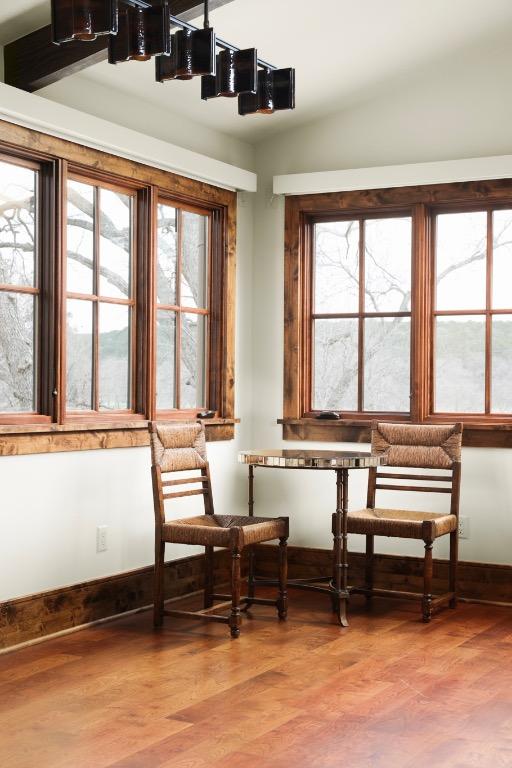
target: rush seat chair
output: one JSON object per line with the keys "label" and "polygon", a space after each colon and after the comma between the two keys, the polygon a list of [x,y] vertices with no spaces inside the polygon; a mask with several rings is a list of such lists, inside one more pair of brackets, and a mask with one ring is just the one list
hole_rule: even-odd
{"label": "rush seat chair", "polygon": [[[287,614],[287,543],[289,528],[288,518],[264,518],[214,514],[214,509],[209,464],[207,459],[204,426],[195,422],[156,424],[150,424],[152,456],[152,473],[155,519],[155,556],[154,623],[156,627],[162,626],[164,615],[185,618],[196,618],[229,624],[232,638],[240,637],[241,605],[248,606],[253,604],[272,605],[276,607],[280,619],[285,619]],[[204,608],[198,612],[164,609],[164,557],[166,542],[205,546],[205,575]],[[244,547],[279,539],[279,592],[276,600],[254,597],[241,597],[241,554]],[[214,551],[216,547],[228,549],[231,554],[231,595],[214,594]],[[201,494],[204,504],[204,514],[182,519],[166,519],[165,501]],[[231,605],[230,616],[225,616],[212,611]],[[191,472],[200,472],[192,476],[175,478],[176,473]],[[222,605],[213,605],[220,600]],[[189,487],[200,484],[200,488]]]}
{"label": "rush seat chair", "polygon": [[[462,425],[422,425],[374,423],[372,427],[372,453],[388,457],[386,467],[369,469],[367,508],[348,514],[348,533],[366,535],[365,587],[352,588],[352,592],[365,594],[369,599],[374,596],[421,599],[423,621],[430,622],[434,610],[446,605],[455,608],[457,599],[458,529],[461,465]],[[374,536],[394,537],[423,540],[425,549],[423,581],[423,594],[374,588]],[[437,493],[449,495],[449,511],[445,513],[376,507],[376,490],[420,492],[424,494]],[[433,542],[446,534],[450,537],[449,584],[447,593],[437,596],[432,595],[433,565]],[[435,473],[410,473],[410,469],[435,470]],[[387,471],[391,468],[401,468],[400,472]]]}

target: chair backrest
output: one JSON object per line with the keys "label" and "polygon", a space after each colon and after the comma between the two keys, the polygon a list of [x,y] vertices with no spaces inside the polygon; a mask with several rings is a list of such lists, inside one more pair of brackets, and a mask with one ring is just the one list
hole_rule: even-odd
{"label": "chair backrest", "polygon": [[[437,470],[446,470],[446,474],[421,474],[406,472],[401,473],[387,472],[386,467],[370,469],[367,505],[370,509],[375,507],[376,490],[410,491],[451,494],[451,513],[458,515],[459,507],[462,434],[462,424],[458,423],[451,425],[417,425],[394,423],[373,423],[372,428],[372,453],[386,457],[388,467],[410,468]],[[421,485],[405,485],[396,481],[420,481]]]}
{"label": "chair backrest", "polygon": [[[205,513],[214,514],[209,466],[206,451],[205,427],[198,422],[173,422],[161,423],[151,422],[150,427],[152,462],[152,474],[155,514],[156,521],[162,524],[165,520],[164,504],[166,500],[198,495],[202,495],[204,499]],[[163,475],[179,472],[188,472],[199,469],[200,475],[170,479],[163,479]],[[183,490],[164,492],[167,487],[183,487]],[[200,483],[201,489],[191,489],[186,487]]]}

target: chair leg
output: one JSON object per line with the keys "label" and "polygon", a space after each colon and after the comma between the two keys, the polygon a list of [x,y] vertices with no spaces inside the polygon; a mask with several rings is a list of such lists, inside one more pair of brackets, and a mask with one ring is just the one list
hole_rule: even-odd
{"label": "chair leg", "polygon": [[255,598],[255,547],[251,546],[249,549],[249,557],[248,580],[248,598]]}
{"label": "chair leg", "polygon": [[288,605],[287,586],[287,573],[288,569],[287,560],[287,536],[279,539],[279,595],[277,603],[278,613],[279,619],[284,620],[287,618]]}
{"label": "chair leg", "polygon": [[454,593],[454,596],[450,599],[449,607],[453,609],[457,607],[457,587],[458,589],[457,580],[458,556],[458,532],[456,531],[450,534],[450,554],[449,577],[449,591]]}
{"label": "chair leg", "polygon": [[424,588],[422,602],[422,607],[423,621],[427,623],[432,619],[432,598],[433,562],[433,540],[425,540],[424,576]]}
{"label": "chair leg", "polygon": [[155,542],[155,558],[154,581],[154,624],[155,628],[161,627],[163,623],[164,599],[164,571],[165,549],[165,542],[161,541],[160,536],[157,535]]}
{"label": "chair leg", "polygon": [[374,535],[366,535],[366,546],[365,569],[365,589],[369,591],[366,595],[367,604],[371,604],[372,596],[371,591],[373,590],[374,582]]}
{"label": "chair leg", "polygon": [[214,581],[214,548],[210,546],[205,546],[205,578],[204,601],[204,608],[207,609],[213,607]]}
{"label": "chair leg", "polygon": [[233,548],[232,553],[232,582],[231,586],[232,592],[232,606],[229,620],[229,624],[231,631],[232,638],[238,638],[240,634],[241,618],[240,600],[241,596],[241,556],[239,550]]}

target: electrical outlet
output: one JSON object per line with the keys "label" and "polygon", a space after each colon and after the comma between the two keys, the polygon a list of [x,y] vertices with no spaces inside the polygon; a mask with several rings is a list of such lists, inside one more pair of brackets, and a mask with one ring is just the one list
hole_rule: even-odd
{"label": "electrical outlet", "polygon": [[108,526],[97,526],[97,532],[96,549],[97,553],[105,552],[108,548],[108,543],[107,536]]}
{"label": "electrical outlet", "polygon": [[470,539],[470,530],[469,517],[459,517],[458,527],[459,539]]}

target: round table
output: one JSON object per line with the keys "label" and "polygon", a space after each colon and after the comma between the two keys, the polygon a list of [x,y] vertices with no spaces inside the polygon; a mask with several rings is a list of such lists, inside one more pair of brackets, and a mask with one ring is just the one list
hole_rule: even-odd
{"label": "round table", "polygon": [[[333,572],[328,576],[309,579],[293,579],[288,581],[288,586],[303,589],[312,590],[330,595],[333,607],[341,626],[348,626],[346,609],[349,596],[348,585],[348,542],[347,525],[348,503],[348,484],[349,470],[373,468],[386,464],[386,457],[365,452],[352,451],[299,450],[282,449],[243,451],[239,453],[239,462],[249,466],[249,515],[254,516],[254,471],[255,467],[304,470],[330,470],[336,472],[337,497],[336,510],[332,515],[333,553]],[[255,578],[254,552],[251,551],[249,566],[249,597],[254,596],[255,584],[275,584],[275,580]],[[320,586],[320,582],[328,582],[327,586]]]}

